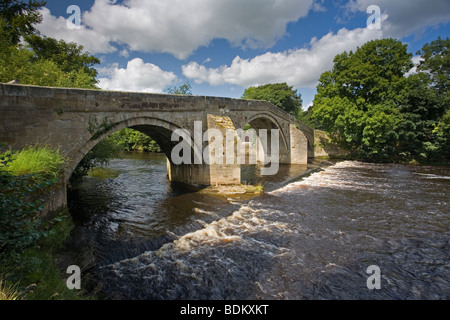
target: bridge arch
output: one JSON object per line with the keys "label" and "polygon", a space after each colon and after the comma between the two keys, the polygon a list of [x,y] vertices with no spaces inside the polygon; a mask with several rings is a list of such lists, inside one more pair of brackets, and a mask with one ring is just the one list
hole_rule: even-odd
{"label": "bridge arch", "polygon": [[[259,130],[263,129],[267,130],[268,134],[267,149],[269,150],[264,150],[264,154],[271,155],[272,146],[271,145],[271,130],[275,129],[279,129],[279,163],[290,163],[290,151],[289,153],[290,144],[287,138],[287,134],[277,119],[268,113],[259,113],[253,115],[246,119],[246,120],[242,127],[243,128],[249,124],[252,128],[256,130],[257,135],[259,136]],[[264,162],[262,155],[258,154],[257,159],[262,162]]]}
{"label": "bridge arch", "polygon": [[[109,124],[112,128],[94,139],[93,140],[91,134],[87,135],[82,138],[83,142],[79,143],[75,147],[67,156],[70,161],[69,165],[65,168],[65,178],[67,183],[72,174],[83,159],[96,145],[109,136],[122,129],[129,128],[139,131],[149,136],[156,141],[170,162],[171,156],[171,152],[174,146],[180,142],[172,141],[172,135],[175,130],[184,129],[171,122],[154,117],[136,117]],[[188,143],[190,148],[193,149],[193,141],[192,140],[183,140]]]}

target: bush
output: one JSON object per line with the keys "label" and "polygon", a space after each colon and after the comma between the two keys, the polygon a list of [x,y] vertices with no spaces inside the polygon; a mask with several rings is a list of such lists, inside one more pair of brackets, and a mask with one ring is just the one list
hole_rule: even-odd
{"label": "bush", "polygon": [[40,214],[42,208],[40,200],[36,201],[29,200],[32,193],[39,191],[53,184],[59,178],[64,160],[59,153],[47,148],[28,148],[16,153],[10,151],[0,154],[0,300],[40,299],[77,299],[81,298],[78,293],[68,290],[62,280],[61,273],[56,264],[55,254],[61,249],[70,233],[73,225],[70,215],[66,212],[60,213],[56,217],[43,219]]}
{"label": "bush", "polygon": [[0,155],[0,260],[13,256],[20,253],[45,235],[45,230],[40,229],[41,226],[39,214],[42,210],[42,200],[31,201],[29,196],[33,193],[46,188],[57,182],[62,169],[63,159],[58,152],[53,152],[48,148],[28,148],[20,152],[16,153],[9,151]]}
{"label": "bush", "polygon": [[58,179],[62,171],[65,160],[58,151],[55,151],[48,147],[28,147],[16,153],[10,151],[3,154],[3,158],[9,158],[8,165],[3,167],[3,170],[6,170],[16,176],[28,176],[32,175],[36,182],[40,182],[48,180]]}

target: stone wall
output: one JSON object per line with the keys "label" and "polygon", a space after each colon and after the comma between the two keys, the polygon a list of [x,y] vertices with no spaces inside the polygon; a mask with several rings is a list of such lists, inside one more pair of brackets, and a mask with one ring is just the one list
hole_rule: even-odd
{"label": "stone wall", "polygon": [[329,136],[326,132],[319,130],[315,130],[314,139],[314,157],[342,157],[346,155],[346,152],[338,147],[337,145],[332,142]]}

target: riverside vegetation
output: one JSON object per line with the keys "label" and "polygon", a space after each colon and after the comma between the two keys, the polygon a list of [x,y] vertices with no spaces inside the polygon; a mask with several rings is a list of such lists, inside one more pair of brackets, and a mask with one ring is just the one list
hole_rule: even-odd
{"label": "riverside vegetation", "polygon": [[[68,290],[63,281],[63,275],[57,264],[57,256],[72,228],[71,218],[69,212],[61,212],[49,217],[41,217],[42,201],[35,195],[58,182],[61,177],[62,167],[65,160],[57,150],[52,150],[44,146],[33,146],[17,152],[5,151],[0,156],[0,299],[79,299],[79,293]],[[45,5],[45,1],[25,1],[7,0],[0,3],[0,82],[16,81],[23,84],[93,89],[97,89],[96,84],[97,70],[93,67],[101,61],[83,50],[83,47],[76,44],[41,36],[34,26],[43,20],[38,9]]]}
{"label": "riverside vegetation", "polygon": [[35,299],[79,299],[81,294],[68,290],[63,281],[63,271],[58,268],[58,255],[73,226],[70,215],[66,210],[47,217],[41,217],[42,207],[42,200],[33,196],[60,181],[63,165],[65,160],[58,151],[45,147],[30,147],[18,152],[6,151],[0,155],[0,288],[0,300]]}

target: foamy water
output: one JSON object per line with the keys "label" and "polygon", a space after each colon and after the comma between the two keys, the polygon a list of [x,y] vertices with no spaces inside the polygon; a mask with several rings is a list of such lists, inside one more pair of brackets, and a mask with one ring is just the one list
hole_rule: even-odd
{"label": "foamy water", "polygon": [[[341,162],[322,171],[251,201],[242,206],[231,215],[203,225],[199,230],[179,235],[172,241],[157,249],[100,268],[98,277],[103,285],[103,293],[114,299],[450,299],[450,222],[449,203],[450,195],[449,168],[420,167],[368,164],[356,162]],[[365,284],[369,276],[365,271],[372,265],[380,266],[382,274],[382,290],[369,290]]]}

